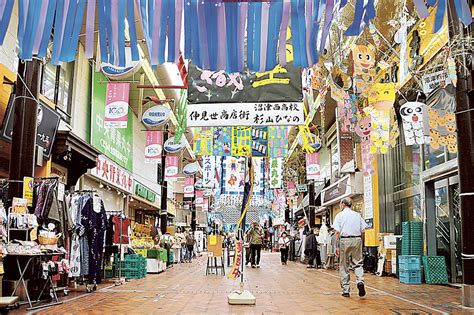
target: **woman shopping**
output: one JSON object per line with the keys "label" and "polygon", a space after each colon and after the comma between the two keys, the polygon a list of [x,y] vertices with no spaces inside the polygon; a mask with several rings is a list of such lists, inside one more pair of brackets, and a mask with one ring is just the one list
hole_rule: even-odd
{"label": "woman shopping", "polygon": [[289,237],[288,237],[286,232],[282,232],[281,236],[278,241],[279,246],[281,255],[281,259],[282,265],[287,265],[288,256],[290,241]]}

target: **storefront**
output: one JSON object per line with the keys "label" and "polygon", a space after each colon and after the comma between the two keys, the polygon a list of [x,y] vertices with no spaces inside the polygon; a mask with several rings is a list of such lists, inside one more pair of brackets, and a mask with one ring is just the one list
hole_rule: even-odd
{"label": "storefront", "polygon": [[131,216],[131,220],[137,223],[156,226],[157,220],[160,214],[160,209],[161,195],[158,193],[148,188],[143,184],[135,180],[134,185],[134,192],[133,196],[129,198],[129,205]]}

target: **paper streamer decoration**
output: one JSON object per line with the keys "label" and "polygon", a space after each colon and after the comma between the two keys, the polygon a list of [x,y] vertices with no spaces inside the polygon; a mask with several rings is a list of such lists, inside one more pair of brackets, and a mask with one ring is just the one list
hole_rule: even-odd
{"label": "paper streamer decoration", "polygon": [[268,155],[268,127],[252,127],[252,156],[255,157],[264,157]]}
{"label": "paper streamer decoration", "polygon": [[212,128],[205,128],[207,129],[203,129],[195,134],[194,151],[195,154],[200,156],[211,155],[213,154],[213,132]]}
{"label": "paper streamer decoration", "polygon": [[161,157],[163,149],[162,136],[162,131],[146,131],[146,136],[145,159],[145,163],[157,164],[161,162]]}
{"label": "paper streamer decoration", "polygon": [[419,145],[422,144],[429,143],[429,137],[426,131],[425,125],[426,120],[429,120],[428,114],[428,110],[425,104],[420,102],[407,102],[400,107],[400,115],[402,119],[405,140],[405,144],[409,146],[417,144]]}
{"label": "paper streamer decoration", "polygon": [[213,127],[213,155],[218,156],[232,156],[232,127]]}
{"label": "paper streamer decoration", "polygon": [[168,181],[172,181],[177,180],[178,175],[179,161],[179,157],[177,156],[167,155],[165,159],[165,180]]}
{"label": "paper streamer decoration", "polygon": [[194,178],[192,177],[187,177],[185,178],[184,191],[184,197],[189,198],[195,197],[194,196]]}
{"label": "paper streamer decoration", "polygon": [[370,150],[370,136],[372,131],[371,126],[371,116],[365,113],[359,115],[359,118],[355,127],[355,133],[360,137],[361,141],[362,166],[364,172],[364,176],[368,176],[375,173],[373,165],[374,157]]}
{"label": "paper streamer decoration", "polygon": [[370,112],[371,118],[371,128],[372,128],[370,137],[371,143],[370,147],[370,151],[372,154],[379,153],[385,154],[388,153],[390,134],[390,111],[385,111],[373,110]]}
{"label": "paper streamer decoration", "polygon": [[252,136],[251,138],[252,127],[232,127],[232,156],[248,156],[251,152],[251,146]]}
{"label": "paper streamer decoration", "polygon": [[372,85],[370,92],[368,101],[371,106],[380,111],[388,111],[392,110],[396,97],[396,88],[394,83],[377,83]]}
{"label": "paper streamer decoration", "polygon": [[456,123],[455,118],[455,114],[451,112],[430,108],[428,112],[429,117],[430,137],[430,147],[436,150],[445,145],[450,153],[457,153]]}
{"label": "paper streamer decoration", "polygon": [[361,94],[366,97],[369,97],[369,92],[374,80],[375,72],[375,51],[373,46],[358,45],[354,45],[351,50],[350,58],[352,63],[353,73],[354,87],[356,92]]}
{"label": "paper streamer decoration", "polygon": [[[439,1],[428,1],[428,6],[436,7],[435,14],[435,19],[434,32],[438,32],[442,27],[446,12],[447,12],[447,0],[441,0]],[[465,26],[469,26],[472,22],[472,17],[469,5],[467,0],[455,0],[454,2],[456,13],[460,20]],[[430,16],[427,6],[423,0],[414,0],[415,7],[420,17],[424,19]]]}
{"label": "paper streamer decoration", "polygon": [[215,175],[216,171],[216,157],[214,156],[204,156],[203,155],[202,160],[203,188],[214,188]]}
{"label": "paper streamer decoration", "polygon": [[362,31],[362,25],[368,25],[371,20],[375,17],[375,7],[374,0],[357,0],[355,6],[354,18],[353,22],[345,32],[344,35],[347,36],[358,36]]}
{"label": "paper streamer decoration", "polygon": [[282,188],[283,182],[283,158],[270,158],[269,161],[269,175],[270,187],[271,189],[278,188]]}
{"label": "paper streamer decoration", "polygon": [[306,178],[309,180],[318,180],[320,176],[320,158],[318,153],[313,153],[309,154],[306,154]]}
{"label": "paper streamer decoration", "polygon": [[356,97],[355,95],[350,95],[347,93],[345,93],[344,98],[342,102],[338,102],[337,107],[338,105],[338,118],[341,123],[341,129],[343,132],[354,131],[354,128],[357,121],[357,117],[358,109],[355,105]]}
{"label": "paper streamer decoration", "polygon": [[286,157],[288,153],[289,140],[288,137],[288,127],[284,126],[279,126],[275,127],[271,126],[272,127],[268,127],[269,139],[269,156],[275,158],[282,157]]}

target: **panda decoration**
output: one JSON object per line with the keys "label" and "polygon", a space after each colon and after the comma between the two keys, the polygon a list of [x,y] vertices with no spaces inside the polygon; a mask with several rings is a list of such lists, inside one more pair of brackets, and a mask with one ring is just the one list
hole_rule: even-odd
{"label": "panda decoration", "polygon": [[420,102],[407,102],[400,107],[400,114],[402,118],[406,145],[422,144],[429,143],[429,137],[425,133],[426,127],[424,127],[428,121],[423,117],[427,115],[427,109],[425,104]]}

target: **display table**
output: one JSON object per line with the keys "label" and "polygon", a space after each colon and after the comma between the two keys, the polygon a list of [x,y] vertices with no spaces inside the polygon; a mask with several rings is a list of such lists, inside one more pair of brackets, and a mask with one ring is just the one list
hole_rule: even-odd
{"label": "display table", "polygon": [[[18,270],[20,277],[17,282],[15,286],[11,296],[14,297],[20,284],[22,285],[26,294],[27,300],[20,304],[24,304],[28,303],[30,307],[27,309],[29,310],[41,308],[55,305],[62,304],[58,297],[54,288],[54,284],[52,279],[52,275],[48,273],[47,279],[46,279],[41,291],[36,300],[31,300],[27,285],[24,278],[25,275],[34,260],[49,259],[50,261],[53,256],[64,256],[64,253],[58,252],[60,253],[52,253],[30,254],[8,254],[8,256],[15,258]],[[52,291],[53,303],[43,304],[34,307],[33,304],[38,304],[41,300],[42,295],[48,284],[51,285]],[[26,258],[26,264],[22,269],[20,262],[21,258]]]}

